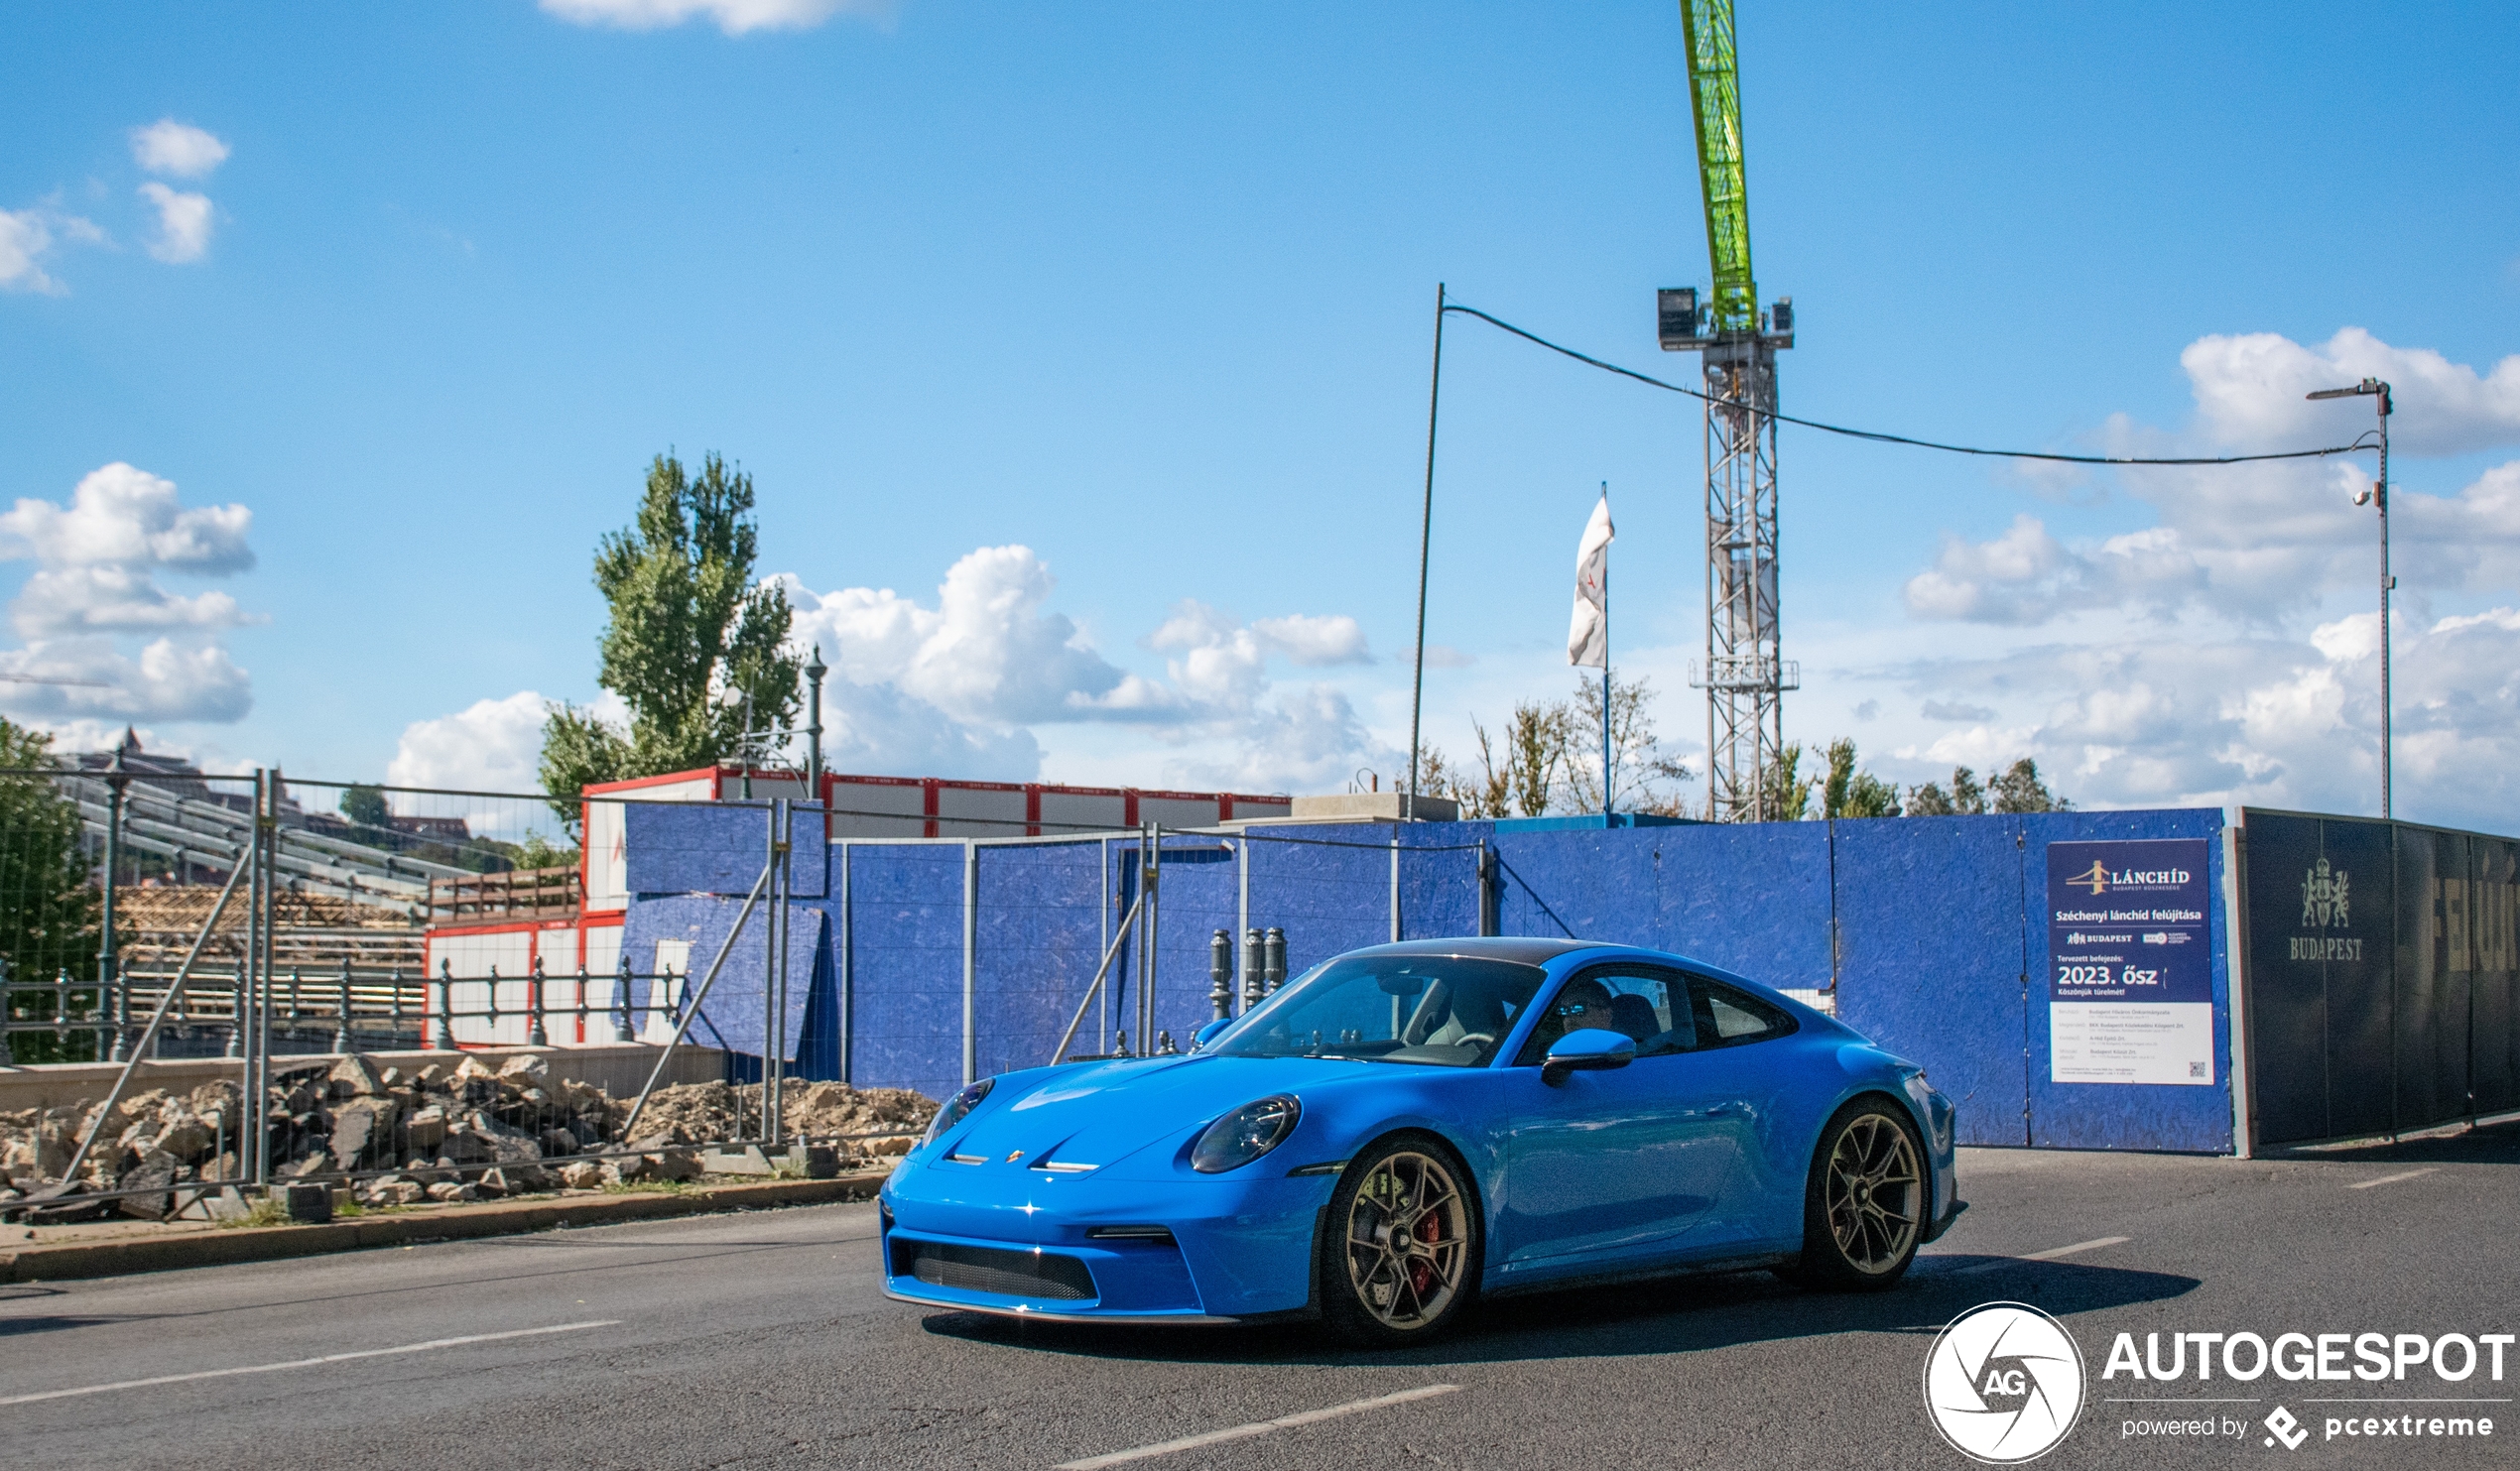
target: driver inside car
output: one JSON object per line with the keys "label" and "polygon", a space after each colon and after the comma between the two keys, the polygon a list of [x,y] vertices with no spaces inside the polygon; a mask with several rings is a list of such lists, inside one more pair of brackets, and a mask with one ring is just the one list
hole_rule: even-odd
{"label": "driver inside car", "polygon": [[1584,1029],[1617,1030],[1612,1019],[1612,1001],[1607,988],[1591,978],[1581,978],[1568,985],[1537,1024],[1531,1045],[1542,1052],[1568,1033]]}

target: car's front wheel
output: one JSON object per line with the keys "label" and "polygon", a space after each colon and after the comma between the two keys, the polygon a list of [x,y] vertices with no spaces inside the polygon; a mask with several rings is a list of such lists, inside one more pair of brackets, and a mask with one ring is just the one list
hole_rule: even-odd
{"label": "car's front wheel", "polygon": [[1382,1347],[1424,1341],[1456,1324],[1474,1299],[1481,1257],[1480,1224],[1470,1176],[1451,1152],[1431,1139],[1404,1136],[1383,1143],[1351,1162],[1333,1195],[1325,1223],[1320,1289],[1325,1319],[1335,1331],[1354,1342]]}
{"label": "car's front wheel", "polygon": [[1929,1198],[1921,1146],[1914,1127],[1890,1102],[1862,1098],[1842,1109],[1823,1132],[1808,1176],[1804,1246],[1800,1261],[1784,1275],[1807,1286],[1842,1289],[1882,1289],[1894,1285],[1907,1273],[1919,1246]]}

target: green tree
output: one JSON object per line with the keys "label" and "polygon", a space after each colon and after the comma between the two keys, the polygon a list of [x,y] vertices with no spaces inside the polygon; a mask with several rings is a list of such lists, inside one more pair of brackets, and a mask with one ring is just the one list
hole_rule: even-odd
{"label": "green tree", "polygon": [[779,745],[793,729],[803,658],[785,647],[793,612],[781,586],[752,580],[759,543],[752,479],[710,452],[694,477],[670,453],[652,461],[635,523],[600,540],[594,561],[594,580],[610,611],[599,645],[599,683],[621,697],[631,712],[626,730],[566,702],[548,706],[540,775],[555,811],[572,825],[578,818],[577,794],[584,785],[707,766],[740,754],[748,719],[757,737]]}
{"label": "green tree", "polygon": [[[1505,761],[1502,773],[1506,795],[1511,807],[1524,816],[1544,816],[1550,809],[1566,752],[1569,717],[1564,703],[1518,702],[1504,730]],[[1483,729],[1480,733],[1483,757],[1486,746]]]}
{"label": "green tree", "polygon": [[1661,748],[1651,711],[1655,693],[1646,677],[1624,682],[1612,674],[1608,695],[1612,746],[1611,798],[1605,805],[1600,793],[1600,758],[1604,701],[1601,682],[1579,678],[1574,698],[1566,708],[1564,768],[1573,811],[1630,810],[1681,816],[1683,803],[1678,788],[1691,776],[1684,762]]}
{"label": "green tree", "polygon": [[1839,738],[1827,747],[1828,772],[1823,783],[1823,818],[1850,818],[1896,816],[1903,812],[1897,787],[1858,768],[1856,745],[1851,739]]}
{"label": "green tree", "polygon": [[2041,779],[2033,759],[2025,758],[2017,761],[1990,785],[1993,811],[2001,813],[2031,813],[2072,810],[2071,801],[2057,796]]}
{"label": "green tree", "polygon": [[342,795],[338,806],[343,816],[359,830],[357,836],[361,841],[378,842],[392,832],[391,807],[381,787],[363,784],[350,786]]}
{"label": "green tree", "polygon": [[[11,982],[48,983],[65,969],[75,978],[93,978],[101,900],[80,847],[80,824],[76,809],[53,778],[30,774],[54,767],[50,738],[0,718],[0,958]],[[47,1032],[10,1034],[8,1051],[16,1063],[92,1059],[93,1034],[71,1033],[65,1044]],[[13,1021],[51,1017],[51,993],[10,993],[6,1012]],[[73,1011],[94,1004],[93,985],[69,993]]]}
{"label": "green tree", "polygon": [[[1458,801],[1464,818],[1539,816],[1555,811],[1595,812],[1603,810],[1600,783],[1602,689],[1598,681],[1580,678],[1572,700],[1518,702],[1498,738],[1475,719],[1472,723],[1478,749],[1478,773],[1451,764],[1439,749],[1428,747],[1421,760],[1423,791]],[[1684,761],[1660,746],[1652,716],[1654,693],[1649,681],[1614,682],[1609,693],[1615,793],[1610,809],[1683,816],[1683,797],[1677,789],[1692,776]]]}
{"label": "green tree", "polygon": [[1785,744],[1777,758],[1767,764],[1760,776],[1760,799],[1758,804],[1763,820],[1795,821],[1804,819],[1809,813],[1809,802],[1816,779],[1801,776],[1799,770],[1804,747],[1798,742]]}

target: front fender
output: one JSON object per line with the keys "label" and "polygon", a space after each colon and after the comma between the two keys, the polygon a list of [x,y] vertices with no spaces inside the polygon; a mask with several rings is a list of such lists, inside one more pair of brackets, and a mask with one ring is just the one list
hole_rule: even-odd
{"label": "front fender", "polygon": [[1879,1094],[1898,1100],[1924,1143],[1930,1186],[1924,1243],[1940,1238],[1966,1205],[1958,1197],[1956,1179],[1956,1106],[1930,1083],[1924,1068],[1866,1042],[1838,1047],[1838,1063],[1847,1075],[1846,1084],[1828,1116],[1857,1097]]}

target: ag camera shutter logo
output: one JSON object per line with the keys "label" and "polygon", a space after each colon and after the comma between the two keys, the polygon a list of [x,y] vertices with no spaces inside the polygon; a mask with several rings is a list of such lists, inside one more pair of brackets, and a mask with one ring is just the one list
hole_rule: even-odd
{"label": "ag camera shutter logo", "polygon": [[1925,1403],[1937,1429],[1955,1450],[1984,1464],[2009,1465],[2035,1460],[2063,1442],[2073,1428],[2085,1400],[2085,1369],[2078,1344],[2057,1319],[2025,1303],[2003,1301],[1982,1304],[1959,1315],[1942,1330],[1929,1353],[1924,1378]]}

